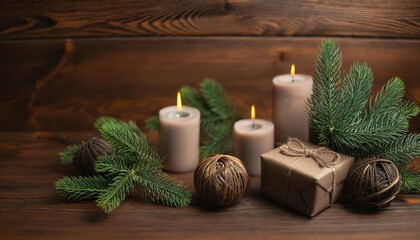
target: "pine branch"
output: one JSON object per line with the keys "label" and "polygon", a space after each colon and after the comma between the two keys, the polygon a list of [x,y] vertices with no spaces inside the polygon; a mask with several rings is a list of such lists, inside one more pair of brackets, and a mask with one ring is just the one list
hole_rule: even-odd
{"label": "pine branch", "polygon": [[118,154],[133,154],[138,156],[139,161],[147,162],[148,165],[152,164],[157,169],[162,168],[162,164],[159,156],[154,150],[148,143],[146,138],[142,132],[138,128],[134,123],[125,123],[109,117],[100,117],[96,122],[95,126],[101,133],[104,139],[108,141]]}
{"label": "pine branch", "polygon": [[136,152],[140,150],[139,147],[141,145],[141,141],[138,135],[134,132],[125,124],[113,118],[109,117],[101,117],[95,122],[95,126],[102,136],[116,151],[125,153],[130,152]]}
{"label": "pine branch", "polygon": [[80,145],[68,145],[63,151],[59,153],[60,159],[62,164],[68,164],[72,163],[75,155],[80,148]]}
{"label": "pine branch", "polygon": [[232,115],[233,109],[228,100],[226,99],[224,90],[222,86],[217,82],[213,80],[209,79],[205,79],[204,81],[200,83],[200,92],[204,99],[211,109],[213,113],[217,114],[221,119],[227,119]]}
{"label": "pine branch", "polygon": [[406,193],[419,193],[420,191],[420,173],[413,168],[407,168],[403,167],[405,168],[400,169],[400,173],[402,181],[402,183],[401,190]]}
{"label": "pine branch", "polygon": [[219,124],[212,129],[212,132],[209,133],[208,138],[201,147],[200,154],[200,158],[202,159],[206,157],[215,153],[225,153],[229,152],[232,146],[233,140],[231,133],[233,129],[233,125],[231,125]]}
{"label": "pine branch", "polygon": [[100,194],[106,192],[108,185],[108,180],[101,176],[91,176],[87,177],[64,177],[56,181],[55,186],[56,189],[60,195],[72,201],[78,200],[95,198]]}
{"label": "pine branch", "polygon": [[308,100],[308,109],[311,109],[308,113],[309,125],[312,130],[319,133],[319,140],[321,144],[328,145],[329,137],[329,132],[333,131],[335,123],[334,118],[340,111],[333,105],[337,103],[338,93],[334,90],[340,86],[341,72],[341,53],[339,47],[331,40],[327,39],[323,43],[316,57],[315,66],[313,89],[311,96]]}
{"label": "pine branch", "polygon": [[359,158],[369,156],[371,155],[379,149],[383,149],[385,146],[389,145],[404,134],[408,126],[401,122],[402,118],[394,113],[391,112],[371,118],[358,119],[352,124],[340,128],[336,126],[334,133],[329,136],[330,138],[328,145],[329,146],[336,150]]}
{"label": "pine branch", "polygon": [[[101,208],[107,213],[109,213],[116,209],[129,193],[136,183],[144,183],[143,188],[152,200],[175,207],[188,205],[191,200],[191,195],[183,185],[172,180],[161,171],[162,165],[158,155],[147,142],[146,137],[133,121],[124,122],[108,117],[102,117],[97,120],[96,126],[103,136],[111,145],[115,151],[113,155],[106,155],[98,157],[95,163],[96,172],[103,175],[88,177],[64,177],[56,182],[56,190],[63,196],[71,200],[77,200],[89,198],[96,198],[97,206]],[[74,147],[69,147],[63,156],[70,158],[75,152]],[[139,176],[145,177],[141,180]]]}
{"label": "pine branch", "polygon": [[[368,97],[374,81],[371,69],[365,63],[361,64],[357,63],[353,64],[348,74],[341,81],[341,54],[338,47],[330,40],[326,40],[322,45],[317,55],[314,74],[313,91],[307,105],[310,129],[318,136],[319,144],[326,146],[336,151],[358,158],[373,156],[379,156],[391,160],[404,170],[406,164],[414,157],[420,157],[419,134],[407,134],[409,119],[419,114],[419,106],[412,101],[403,101],[404,91],[404,83],[398,78],[391,79],[373,98]],[[411,174],[407,174],[411,181],[403,179],[403,183],[408,181],[412,187],[416,178]],[[407,189],[419,190],[415,186]]]}
{"label": "pine branch", "polygon": [[[145,167],[157,169],[162,169],[163,167],[162,162],[160,157],[150,144],[148,142],[146,137],[143,133],[133,121],[128,121],[127,126],[127,128],[137,135],[137,137],[139,137],[141,145],[139,147],[140,151],[137,151],[137,155],[138,153],[140,160],[145,163],[140,163]],[[120,122],[124,127],[124,122]],[[138,164],[140,164],[139,161]]]}
{"label": "pine branch", "polygon": [[159,121],[159,117],[157,116],[153,116],[149,118],[145,121],[145,128],[150,131],[158,131],[160,126],[158,125],[160,124]]}
{"label": "pine branch", "polygon": [[348,74],[346,75],[344,80],[341,84],[339,91],[341,94],[338,95],[336,104],[332,107],[338,107],[341,109],[347,109],[344,111],[339,111],[335,117],[341,121],[334,121],[337,128],[347,127],[352,124],[356,121],[358,121],[361,115],[364,111],[365,107],[368,102],[370,91],[373,85],[373,74],[371,70],[365,62],[361,64],[356,62],[352,65]]}
{"label": "pine branch", "polygon": [[200,125],[200,134],[208,138],[209,136],[213,131],[215,129],[220,125],[226,124],[225,123],[225,121],[221,120],[217,117],[213,116],[206,119],[206,121],[201,122]]}
{"label": "pine branch", "polygon": [[396,77],[388,81],[381,89],[374,98],[370,100],[369,109],[368,113],[372,116],[379,115],[392,111],[396,111],[400,113],[404,118],[406,120],[417,115],[419,112],[419,107],[415,103],[408,101],[403,101],[404,93],[404,83],[400,78]]}
{"label": "pine branch", "polygon": [[96,160],[95,165],[95,171],[98,173],[102,173],[108,175],[113,176],[126,173],[126,174],[130,173],[132,166],[130,166],[134,163],[131,163],[130,158],[127,154],[127,156],[115,155],[104,155],[106,156],[101,156]]}
{"label": "pine branch", "polygon": [[400,103],[404,94],[404,86],[403,82],[399,79],[395,79],[387,82],[375,96],[375,97],[370,99],[369,110],[370,115],[380,115],[389,111],[389,109],[393,109],[399,106]]}
{"label": "pine branch", "polygon": [[135,122],[130,120],[126,122],[120,121],[116,119],[115,119],[118,123],[125,127],[129,130],[137,135],[142,141],[143,139],[143,144],[146,141],[147,144],[146,138],[141,130],[140,130]]}
{"label": "pine branch", "polygon": [[111,213],[114,209],[118,207],[125,198],[132,188],[134,188],[133,173],[122,172],[113,178],[111,183],[106,190],[100,193],[96,201],[98,207],[102,209],[107,213]]}
{"label": "pine branch", "polygon": [[188,206],[191,202],[191,194],[185,185],[176,182],[170,179],[167,175],[160,171],[156,172],[146,171],[142,171],[136,176],[135,181],[142,185],[142,194],[153,202],[164,204],[173,207],[183,207]]}
{"label": "pine branch", "polygon": [[[200,92],[202,93],[201,96],[197,90],[188,86],[180,88],[181,94],[183,98],[187,105],[197,108],[200,112],[201,116],[200,132],[206,139],[220,124],[230,124],[225,121],[233,122],[243,117],[236,114],[233,110],[232,104],[227,100],[225,92],[220,84],[214,80],[210,79],[205,79],[200,85]],[[229,109],[229,119],[224,119],[224,113],[222,118],[219,114],[213,111],[213,109],[224,109],[223,112]],[[211,98],[213,102],[217,102],[212,109],[211,105],[206,99],[203,92],[206,92],[208,98]]]}
{"label": "pine branch", "polygon": [[185,86],[180,89],[180,91],[182,98],[186,105],[196,108],[200,111],[201,118],[203,119],[207,119],[207,118],[212,116],[212,113],[208,105],[205,101],[203,97],[199,94],[197,90],[193,88],[188,86]]}
{"label": "pine branch", "polygon": [[410,162],[414,158],[420,158],[420,133],[414,133],[412,134],[408,134],[399,138],[387,146],[380,150],[375,154],[383,158],[388,159],[392,161],[401,169],[405,168],[406,164]]}

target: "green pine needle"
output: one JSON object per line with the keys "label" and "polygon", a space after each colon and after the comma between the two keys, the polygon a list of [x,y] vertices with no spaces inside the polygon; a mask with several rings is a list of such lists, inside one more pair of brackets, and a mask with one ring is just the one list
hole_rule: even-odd
{"label": "green pine needle", "polygon": [[150,131],[158,131],[159,129],[159,117],[157,116],[153,116],[149,118],[145,121],[145,128],[149,130]]}
{"label": "green pine needle", "polygon": [[152,202],[164,204],[173,207],[184,207],[188,206],[191,202],[191,194],[187,188],[184,184],[178,183],[172,180],[165,174],[161,172],[142,171],[135,179],[136,182],[140,183],[142,187],[141,192],[145,197],[149,198]]}
{"label": "green pine needle", "polygon": [[402,168],[401,170],[400,168],[400,173],[402,181],[401,189],[403,192],[410,193],[419,193],[420,191],[420,173],[418,169],[410,168]]}
{"label": "green pine needle", "polygon": [[118,207],[125,198],[132,188],[134,188],[134,184],[133,179],[134,173],[128,172],[122,172],[113,178],[112,182],[106,190],[100,193],[96,201],[98,207],[102,209],[107,213],[111,213],[114,209]]}
{"label": "green pine needle", "polygon": [[87,177],[64,177],[56,181],[55,186],[56,189],[60,195],[72,201],[94,198],[105,192],[109,184],[108,180],[101,176],[91,176]]}
{"label": "green pine needle", "polygon": [[200,157],[203,158],[212,154],[216,153],[220,153],[229,152],[232,145],[224,143],[232,143],[233,141],[232,135],[231,133],[233,130],[233,125],[220,124],[214,127],[213,127],[211,132],[209,132],[208,137],[208,139],[206,139],[204,144],[200,147]]}
{"label": "green pine needle", "polygon": [[180,92],[183,100],[185,104],[198,109],[200,111],[201,119],[206,119],[212,116],[212,114],[211,110],[209,106],[205,101],[205,100],[200,94],[197,90],[189,86],[185,86],[180,89]]}
{"label": "green pine needle", "polygon": [[[199,84],[199,90],[188,86],[184,86],[180,90],[184,103],[187,105],[197,108],[200,112],[201,117],[200,122],[201,145],[200,148],[200,159],[215,153],[227,153],[231,152],[233,143],[232,135],[234,122],[244,117],[235,112],[232,104],[228,99],[222,85],[216,81],[211,79],[206,79]],[[152,131],[158,130],[158,125],[159,123],[158,116],[154,116],[146,120],[146,129]]]}
{"label": "green pine needle", "polygon": [[406,165],[411,162],[412,159],[420,156],[420,134],[416,133],[411,133],[399,138],[398,139],[382,149],[375,154],[383,158],[388,159],[392,161],[401,169],[405,168]]}
{"label": "green pine needle", "polygon": [[373,85],[373,75],[372,70],[368,67],[367,63],[354,63],[351,67],[349,73],[345,77],[344,81],[340,83],[340,92],[342,93],[337,96],[337,105],[343,106],[341,107],[347,111],[337,112],[337,119],[340,119],[340,121],[334,123],[342,127],[344,127],[353,124],[354,120],[360,117],[361,114],[363,113],[369,97],[370,91]]}
{"label": "green pine needle", "polygon": [[146,161],[148,165],[153,164],[157,170],[163,167],[159,156],[154,150],[148,143],[146,138],[137,126],[132,122],[125,123],[116,119],[108,117],[101,117],[96,121],[95,125],[98,130],[106,141],[110,143],[113,148],[119,154],[135,154],[139,161]]}
{"label": "green pine needle", "polygon": [[130,166],[134,163],[129,162],[130,156],[128,155],[105,155],[97,158],[95,162],[95,170],[97,173],[106,174],[111,176],[118,175],[122,173],[129,173],[132,167]]}
{"label": "green pine needle", "polygon": [[209,79],[205,79],[204,81],[200,83],[200,92],[205,101],[208,105],[214,114],[215,114],[221,119],[229,119],[233,112],[233,108],[230,103],[227,99],[223,87],[217,82],[213,80]]}
{"label": "green pine needle", "polygon": [[101,134],[106,141],[111,144],[111,145],[116,151],[125,153],[130,152],[135,152],[140,151],[139,146],[141,145],[141,141],[136,132],[132,131],[131,126],[128,125],[113,118],[109,117],[101,117],[95,121],[95,126]]}
{"label": "green pine needle", "polygon": [[67,146],[63,151],[59,153],[60,159],[62,164],[68,164],[72,163],[75,155],[80,148],[80,145],[69,145],[71,146]]}
{"label": "green pine needle", "polygon": [[309,128],[318,138],[319,144],[323,145],[345,154],[359,158],[371,156],[379,156],[393,161],[403,173],[403,189],[409,191],[420,192],[415,186],[420,185],[418,176],[413,170],[403,171],[406,165],[414,158],[420,157],[420,134],[407,134],[409,119],[419,114],[419,106],[412,101],[403,101],[404,91],[404,84],[400,78],[391,79],[373,98],[369,97],[373,82],[373,73],[366,63],[354,63],[351,67],[349,72],[342,80],[341,75],[341,53],[339,48],[332,40],[326,40],[322,44],[316,59],[314,75],[313,91],[308,103]]}

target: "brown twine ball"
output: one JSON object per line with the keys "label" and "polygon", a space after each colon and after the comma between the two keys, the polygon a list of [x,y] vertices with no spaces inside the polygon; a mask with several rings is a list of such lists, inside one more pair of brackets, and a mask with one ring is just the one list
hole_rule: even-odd
{"label": "brown twine ball", "polygon": [[390,202],[394,199],[399,192],[401,187],[401,182],[399,173],[397,168],[393,162],[385,159],[365,158],[355,163],[351,170],[349,172],[347,178],[347,185],[351,198],[357,204],[369,208],[382,208],[388,206]]}
{"label": "brown twine ball", "polygon": [[111,154],[113,153],[113,150],[109,144],[105,141],[98,138],[94,137],[89,140],[83,143],[83,144],[79,149],[75,155],[74,164],[79,174],[83,176],[87,176],[94,175],[95,169],[94,163],[99,156]]}
{"label": "brown twine ball", "polygon": [[247,189],[249,185],[249,176],[244,165],[243,165],[242,161],[235,157],[229,155],[215,154],[203,159],[202,161],[195,171],[194,176],[194,183],[197,194],[205,201],[220,206],[229,206],[239,201],[242,195]]}

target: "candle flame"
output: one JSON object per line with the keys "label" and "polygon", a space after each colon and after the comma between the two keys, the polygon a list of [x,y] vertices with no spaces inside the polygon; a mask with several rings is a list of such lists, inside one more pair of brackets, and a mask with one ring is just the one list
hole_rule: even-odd
{"label": "candle flame", "polygon": [[182,112],[182,101],[180,92],[178,90],[177,95],[177,110],[178,112]]}
{"label": "candle flame", "polygon": [[252,103],[251,110],[251,119],[254,120],[256,116],[256,112],[255,107]]}
{"label": "candle flame", "polygon": [[292,77],[292,79],[295,75],[295,65],[293,64],[292,63],[290,73]]}

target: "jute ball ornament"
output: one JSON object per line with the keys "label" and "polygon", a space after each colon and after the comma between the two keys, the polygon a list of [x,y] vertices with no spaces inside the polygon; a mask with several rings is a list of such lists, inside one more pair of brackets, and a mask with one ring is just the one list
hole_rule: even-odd
{"label": "jute ball ornament", "polygon": [[354,203],[361,206],[369,208],[382,208],[387,207],[400,191],[401,185],[401,179],[397,168],[393,162],[385,159],[368,158],[357,161],[347,175],[347,186],[351,197]]}
{"label": "jute ball ornament", "polygon": [[74,160],[74,164],[79,174],[83,176],[87,176],[94,175],[95,171],[95,163],[96,159],[100,156],[112,154],[113,150],[111,146],[105,141],[98,138],[94,137],[89,140],[83,143],[75,155]]}
{"label": "jute ball ornament", "polygon": [[215,154],[203,159],[195,171],[194,176],[194,183],[197,194],[206,202],[219,206],[226,207],[238,202],[243,194],[247,189],[249,185],[249,176],[244,165],[243,165],[242,161],[235,157],[229,155]]}

